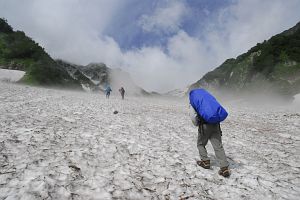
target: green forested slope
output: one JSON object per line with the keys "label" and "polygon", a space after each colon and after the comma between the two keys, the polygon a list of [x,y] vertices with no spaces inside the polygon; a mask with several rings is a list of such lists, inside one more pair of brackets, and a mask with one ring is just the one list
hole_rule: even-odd
{"label": "green forested slope", "polygon": [[203,87],[211,90],[241,93],[253,92],[258,93],[274,93],[286,96],[292,96],[300,92],[300,22],[296,26],[280,34],[274,36],[267,41],[258,44],[246,53],[239,56],[235,59],[227,59],[224,63],[214,70],[206,74],[198,81],[191,86],[190,89],[199,87]]}
{"label": "green forested slope", "polygon": [[57,64],[45,51],[42,47],[30,38],[26,36],[24,32],[20,31],[13,31],[12,27],[5,20],[0,18],[0,66],[3,68],[23,70],[26,71],[26,75],[24,77],[21,81],[26,83],[38,85],[48,85],[71,86],[76,86],[80,84],[71,77],[70,77],[66,70]]}

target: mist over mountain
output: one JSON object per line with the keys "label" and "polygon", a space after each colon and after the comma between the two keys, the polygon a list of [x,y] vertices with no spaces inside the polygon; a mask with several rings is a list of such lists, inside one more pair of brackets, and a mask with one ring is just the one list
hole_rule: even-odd
{"label": "mist over mountain", "polygon": [[[296,26],[258,44],[247,52],[235,58],[227,59],[224,63],[214,70],[206,74],[198,81],[190,86],[188,90],[200,87],[205,88],[215,93],[241,95],[249,93],[252,94],[274,94],[289,98],[300,92],[300,22]],[[20,82],[37,85],[57,86],[81,88],[91,91],[103,90],[108,85],[114,88],[114,92],[124,86],[129,94],[139,95],[143,94],[148,95],[149,93],[135,84],[130,75],[130,74],[120,69],[113,69],[108,67],[103,63],[91,63],[85,66],[73,64],[62,60],[53,60],[38,43],[26,36],[24,32],[20,31],[14,31],[10,25],[4,19],[0,19],[0,64],[1,68],[14,69],[26,71],[25,75]],[[165,94],[168,96],[181,96],[185,91],[176,89]]]}
{"label": "mist over mountain", "polygon": [[13,31],[12,27],[4,19],[0,19],[0,64],[1,68],[8,69],[21,70],[26,72],[24,76],[20,81],[27,84],[49,86],[80,88],[91,91],[104,90],[107,85],[111,85],[117,92],[120,87],[125,87],[127,93],[137,95],[148,95],[149,93],[136,85],[128,73],[121,70],[108,68],[104,63],[91,63],[85,66],[73,64],[59,59],[57,60],[52,59],[42,47],[30,38],[26,36],[24,32],[20,31]]}
{"label": "mist over mountain", "polygon": [[247,52],[235,58],[228,59],[216,69],[206,74],[198,81],[190,86],[189,90],[200,87],[208,89],[216,93],[226,95],[262,94],[269,95],[277,95],[289,98],[300,92],[300,22],[292,28],[272,37],[268,40],[259,43]]}

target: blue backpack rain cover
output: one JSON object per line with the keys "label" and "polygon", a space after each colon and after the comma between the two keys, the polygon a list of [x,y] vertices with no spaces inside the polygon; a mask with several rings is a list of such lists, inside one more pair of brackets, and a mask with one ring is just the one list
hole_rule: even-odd
{"label": "blue backpack rain cover", "polygon": [[212,95],[205,90],[203,89],[195,89],[191,91],[190,90],[189,97],[191,106],[194,108],[198,115],[199,115],[208,123],[213,124],[221,122],[226,119],[228,115],[227,111],[222,107]]}

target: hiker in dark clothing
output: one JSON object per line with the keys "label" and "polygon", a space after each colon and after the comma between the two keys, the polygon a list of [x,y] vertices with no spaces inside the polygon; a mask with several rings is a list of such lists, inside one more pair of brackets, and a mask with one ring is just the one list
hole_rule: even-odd
{"label": "hiker in dark clothing", "polygon": [[191,105],[190,108],[190,113],[191,119],[194,125],[199,127],[198,128],[198,138],[197,145],[201,159],[200,161],[197,161],[197,164],[202,167],[206,169],[210,169],[210,160],[208,156],[207,155],[207,151],[205,147],[207,144],[209,139],[211,143],[215,152],[215,154],[220,166],[219,175],[226,177],[230,176],[230,172],[228,168],[229,164],[226,158],[225,152],[222,143],[222,138],[221,140],[222,132],[220,127],[220,123],[214,124],[209,124],[205,122],[201,116],[200,117]]}
{"label": "hiker in dark clothing", "polygon": [[107,100],[109,98],[110,94],[110,93],[112,90],[109,85],[105,90]]}
{"label": "hiker in dark clothing", "polygon": [[119,90],[119,91],[121,95],[123,100],[124,100],[125,90],[122,86]]}

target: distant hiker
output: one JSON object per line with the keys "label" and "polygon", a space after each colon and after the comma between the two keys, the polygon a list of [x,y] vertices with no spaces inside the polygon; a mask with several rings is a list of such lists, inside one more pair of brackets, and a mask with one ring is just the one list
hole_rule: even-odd
{"label": "distant hiker", "polygon": [[110,92],[113,90],[109,87],[111,86],[107,86],[106,90],[105,88],[106,98],[109,98],[110,94]]}
{"label": "distant hiker", "polygon": [[119,91],[121,95],[123,100],[124,100],[125,90],[122,86],[119,90]]}
{"label": "distant hiker", "polygon": [[210,160],[207,155],[207,151],[205,147],[209,139],[214,149],[215,154],[220,166],[219,175],[226,177],[230,176],[229,166],[222,143],[222,138],[221,140],[222,133],[220,125],[220,122],[224,120],[228,115],[226,111],[216,100],[213,96],[203,89],[196,89],[191,91],[189,95],[190,103],[190,114],[193,124],[198,127],[198,138],[197,145],[199,152],[201,160],[197,161],[198,165],[206,169],[210,169]]}

